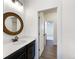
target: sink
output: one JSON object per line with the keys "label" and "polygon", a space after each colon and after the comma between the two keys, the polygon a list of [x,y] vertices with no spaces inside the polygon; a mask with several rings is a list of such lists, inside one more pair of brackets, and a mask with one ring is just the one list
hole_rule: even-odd
{"label": "sink", "polygon": [[15,42],[13,42],[13,45],[23,44],[26,43],[26,40],[19,40]]}
{"label": "sink", "polygon": [[4,55],[3,56],[4,58],[9,55],[21,48],[25,46],[26,45],[27,45],[33,41],[34,40],[36,39],[32,38],[19,38],[21,39],[17,39],[19,40],[15,42],[12,42],[12,40],[5,41],[4,44],[3,49],[4,53],[3,51]]}

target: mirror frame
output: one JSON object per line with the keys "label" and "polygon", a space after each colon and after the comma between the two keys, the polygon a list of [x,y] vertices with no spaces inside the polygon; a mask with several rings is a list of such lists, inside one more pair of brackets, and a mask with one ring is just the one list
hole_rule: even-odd
{"label": "mirror frame", "polygon": [[[24,27],[23,22],[20,16],[15,13],[11,12],[6,12],[8,13],[4,13],[3,16],[3,31],[7,34],[12,35],[16,35],[20,33],[21,33],[22,29],[23,31],[23,25]],[[20,22],[21,26],[19,30],[17,32],[13,32],[6,28],[5,23],[5,19],[6,21],[8,16],[9,18],[9,16],[13,16],[17,17]]]}

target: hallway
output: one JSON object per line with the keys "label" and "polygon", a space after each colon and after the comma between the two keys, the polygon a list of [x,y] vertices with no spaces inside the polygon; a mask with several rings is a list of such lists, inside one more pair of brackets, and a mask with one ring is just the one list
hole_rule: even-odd
{"label": "hallway", "polygon": [[53,45],[53,41],[49,40],[47,40],[47,44],[44,51],[43,52],[42,57],[41,55],[40,59],[57,59],[57,46],[55,45]]}

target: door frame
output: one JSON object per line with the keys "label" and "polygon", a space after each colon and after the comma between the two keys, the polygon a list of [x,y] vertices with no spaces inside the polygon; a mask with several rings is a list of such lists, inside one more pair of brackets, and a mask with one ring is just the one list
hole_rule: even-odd
{"label": "door frame", "polygon": [[[62,59],[62,1],[59,1],[59,3],[51,8],[40,10],[36,13],[39,14],[39,12],[44,11],[50,9],[57,8],[57,59]],[[39,45],[40,47],[39,42],[40,42],[39,33],[40,32],[39,30],[40,28],[39,27],[39,23],[40,19],[39,21],[39,15],[37,15],[38,17],[38,58],[40,58],[40,57],[39,53],[40,55],[39,50]],[[58,28],[59,28],[59,29],[58,30]]]}

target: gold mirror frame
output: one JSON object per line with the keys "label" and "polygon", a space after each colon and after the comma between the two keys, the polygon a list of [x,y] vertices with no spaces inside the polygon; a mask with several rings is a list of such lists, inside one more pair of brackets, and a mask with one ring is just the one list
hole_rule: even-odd
{"label": "gold mirror frame", "polygon": [[[6,33],[10,35],[16,35],[20,33],[21,33],[21,32],[23,29],[23,22],[20,16],[15,13],[11,12],[6,12],[8,13],[4,13],[3,16],[3,31]],[[6,28],[5,23],[5,19],[6,21],[8,16],[9,18],[9,16],[13,16],[17,17],[20,22],[21,26],[19,30],[17,32],[13,32]]]}

